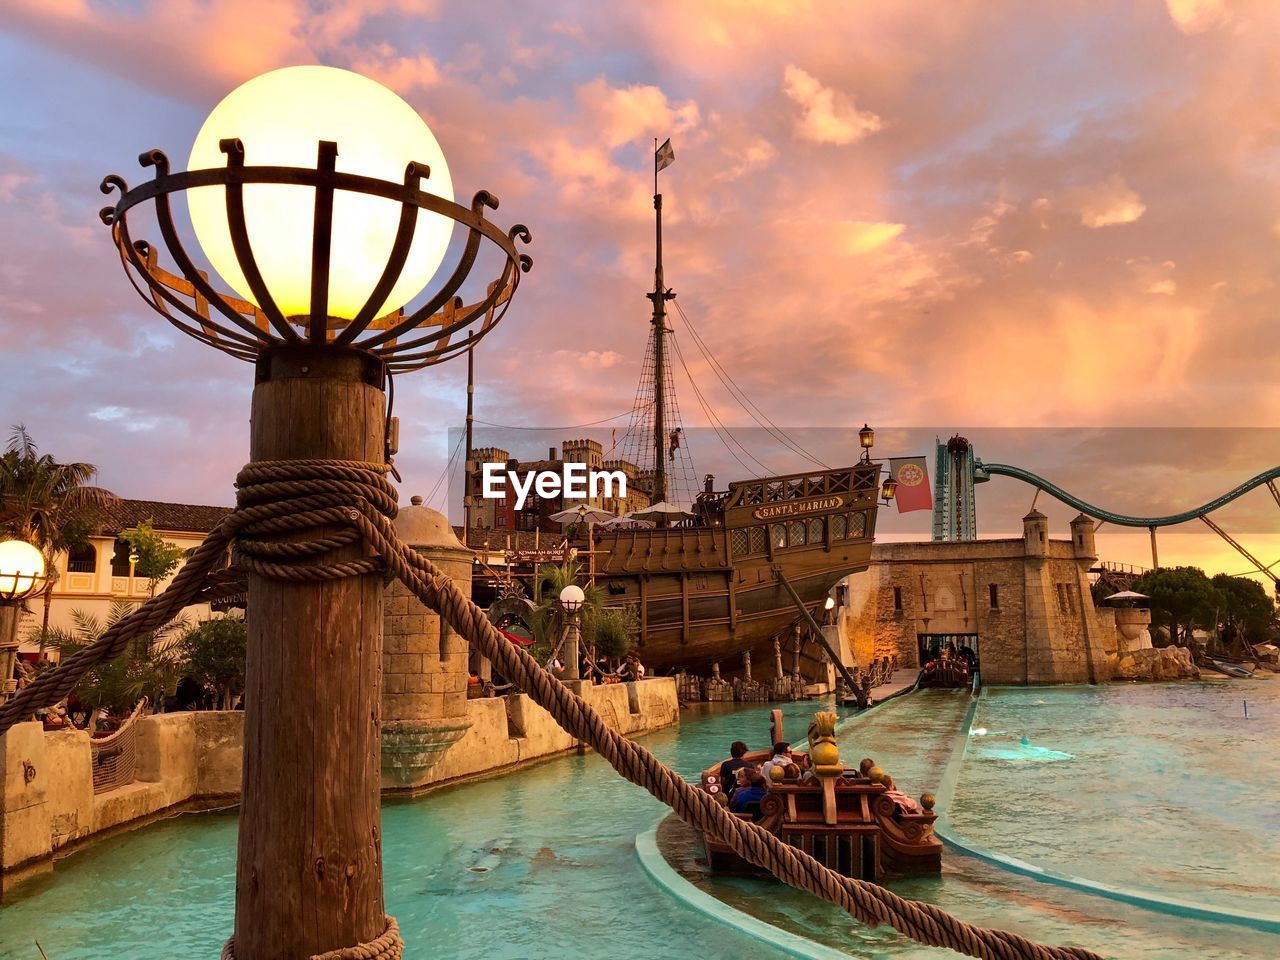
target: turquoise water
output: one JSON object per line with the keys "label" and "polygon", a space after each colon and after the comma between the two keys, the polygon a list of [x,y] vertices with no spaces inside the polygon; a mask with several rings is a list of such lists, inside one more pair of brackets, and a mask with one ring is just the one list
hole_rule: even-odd
{"label": "turquoise water", "polygon": [[[956,830],[999,850],[1073,872],[1239,906],[1255,903],[1277,913],[1279,793],[1280,684],[1253,682],[995,691],[973,723],[988,734],[972,739],[952,816]],[[783,953],[685,909],[651,882],[634,859],[633,837],[652,825],[665,809],[593,756],[564,758],[497,779],[450,789],[384,808],[387,901],[402,926],[410,957],[662,959],[690,953],[713,960],[781,960]],[[0,908],[0,960],[39,960],[32,941],[38,937],[51,960],[216,957],[232,921],[236,821],[232,815],[179,817],[97,845],[64,861],[21,899]],[[1047,942],[1081,945],[1122,960],[1258,960],[1277,957],[1280,938],[1214,923],[1180,920],[1039,883],[947,851],[943,876],[896,884],[896,892],[932,901],[973,923],[1004,927]],[[841,726],[841,749],[847,763],[871,755],[912,795],[936,788],[968,699],[963,692],[927,691],[893,702]],[[866,958],[946,957],[949,953],[915,946],[892,931],[868,931],[836,909],[766,880],[702,879],[700,885],[763,918]],[[645,737],[645,745],[688,777],[725,754],[728,742],[741,736],[756,747],[766,740],[768,708],[707,705],[684,713],[682,727]],[[788,733],[798,739],[818,703],[787,706]],[[1254,720],[1236,719],[1245,695]]]}
{"label": "turquoise water", "polygon": [[[956,830],[966,838],[1065,873],[1226,907],[1280,913],[1280,758],[1280,681],[1159,684],[1027,691],[998,691],[981,701],[972,726],[987,735],[971,737],[950,817]],[[1046,816],[1049,798],[1072,797]],[[1250,717],[1246,720],[1242,700],[1250,699]]]}
{"label": "turquoise water", "polygon": [[[956,832],[993,848],[1067,872],[1175,893],[1182,898],[1280,913],[1280,847],[1275,837],[1280,766],[1280,682],[1120,685],[1095,688],[1000,689],[981,702],[973,727],[987,732],[971,738],[951,815]],[[895,893],[935,903],[971,923],[1008,929],[1045,942],[1081,946],[1121,960],[1271,960],[1280,954],[1280,937],[1234,926],[1162,915],[1018,876],[947,849],[942,876],[894,883]],[[936,788],[969,699],[966,691],[923,691],[885,705],[840,728],[843,757],[871,755],[912,795]],[[959,956],[910,944],[892,931],[868,930],[835,908],[764,881],[703,877],[696,884],[765,920],[868,959]],[[1243,721],[1243,697],[1249,697],[1251,721]]]}
{"label": "turquoise water", "polygon": [[[512,775],[440,791],[411,802],[388,804],[383,810],[387,910],[398,918],[411,957],[488,958],[670,958],[675,943],[699,944],[699,954],[711,960],[783,956],[690,912],[651,883],[634,856],[634,837],[657,821],[665,807],[612,771],[599,757],[569,756]],[[236,821],[234,814],[178,817],[98,844],[59,863],[52,878],[36,882],[22,899],[0,907],[0,959],[39,960],[33,942],[37,937],[51,960],[110,957],[114,960],[216,957],[232,926]],[[684,713],[681,726],[644,737],[645,746],[690,778],[727,753],[729,742],[740,737],[763,749],[768,734],[768,706],[744,709],[707,705]],[[806,704],[786,707],[788,732],[802,733],[817,706]]]}

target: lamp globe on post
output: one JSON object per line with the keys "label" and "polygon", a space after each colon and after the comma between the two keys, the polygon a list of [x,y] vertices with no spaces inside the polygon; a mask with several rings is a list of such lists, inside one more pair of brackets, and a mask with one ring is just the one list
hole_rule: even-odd
{"label": "lamp globe on post", "polygon": [[563,677],[567,680],[580,680],[580,613],[585,601],[585,593],[577,584],[569,584],[562,589],[559,596],[560,603],[566,615],[564,651],[564,668]]}
{"label": "lamp globe on post", "polygon": [[[395,488],[388,483],[392,430],[384,392],[390,376],[438,364],[474,346],[503,316],[531,259],[516,247],[531,240],[525,226],[502,230],[485,217],[499,202],[484,190],[467,205],[454,202],[452,178],[439,144],[416,110],[374,80],[331,67],[301,66],[269,72],[234,89],[209,114],[191,150],[188,171],[172,172],[166,154],[152,149],[138,158],[155,178],[133,189],[116,174],[104,178],[101,191],[121,195],[101,212],[126,272],[145,302],[183,333],[256,367],[250,419],[250,462],[238,479],[240,505],[289,512],[295,538],[325,545],[305,557],[268,542],[280,533],[244,533],[233,555],[248,580],[249,601],[243,792],[240,813],[235,928],[223,960],[324,955],[399,939],[383,905],[380,809],[381,688],[383,563],[352,530],[387,522],[395,511]],[[197,241],[224,287],[188,252],[171,208],[174,194],[184,197]],[[130,213],[145,205],[153,215],[162,243],[133,237]],[[339,496],[319,488],[339,480],[363,492]]]}
{"label": "lamp globe on post", "polygon": [[26,599],[42,592],[47,583],[45,558],[39,549],[24,540],[0,540],[0,701],[6,699],[14,686],[13,675],[18,648],[17,630],[23,604]]}

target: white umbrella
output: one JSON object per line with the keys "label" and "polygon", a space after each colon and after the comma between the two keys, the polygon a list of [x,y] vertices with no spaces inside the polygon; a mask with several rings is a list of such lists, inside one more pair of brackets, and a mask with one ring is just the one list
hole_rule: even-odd
{"label": "white umbrella", "polygon": [[1104,599],[1104,602],[1138,600],[1150,600],[1149,596],[1129,590],[1125,590],[1112,594]]}
{"label": "white umbrella", "polygon": [[653,528],[655,526],[654,521],[639,519],[629,514],[624,514],[599,524],[602,528],[613,529]]}
{"label": "white umbrella", "polygon": [[550,520],[561,523],[572,523],[585,522],[589,524],[600,523],[613,519],[615,515],[608,511],[585,505],[564,510],[550,516]]}
{"label": "white umbrella", "polygon": [[647,507],[632,511],[627,515],[636,519],[657,521],[668,520],[691,519],[695,515],[674,504],[665,501],[661,501]]}

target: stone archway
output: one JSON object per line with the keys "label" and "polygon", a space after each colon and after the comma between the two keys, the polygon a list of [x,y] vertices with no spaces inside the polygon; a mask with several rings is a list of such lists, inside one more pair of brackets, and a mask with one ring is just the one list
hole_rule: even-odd
{"label": "stone archway", "polygon": [[524,627],[533,635],[534,619],[537,608],[525,595],[520,585],[512,582],[503,586],[498,596],[486,611],[489,621],[495,626],[501,628],[513,623],[518,623]]}

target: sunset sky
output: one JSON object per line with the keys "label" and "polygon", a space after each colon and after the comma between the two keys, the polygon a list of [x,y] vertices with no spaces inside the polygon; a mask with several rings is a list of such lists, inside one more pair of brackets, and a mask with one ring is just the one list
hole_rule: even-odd
{"label": "sunset sky", "polygon": [[[46,453],[100,465],[102,484],[125,497],[230,504],[232,478],[246,458],[250,367],[184,338],[136,299],[97,215],[104,173],[139,181],[138,152],[160,146],[181,166],[207,110],[240,82],[275,67],[316,62],[358,70],[387,84],[419,110],[442,144],[460,197],[486,187],[502,199],[497,222],[529,224],[535,265],[505,321],[477,352],[479,418],[497,423],[543,427],[595,421],[630,409],[644,349],[652,272],[652,152],[655,138],[671,137],[678,159],[663,175],[668,283],[721,364],[773,421],[830,439],[867,421],[882,428],[882,455],[931,454],[931,436],[990,431],[978,455],[1039,471],[1099,505],[1144,515],[1183,511],[1280,462],[1280,354],[1276,321],[1280,242],[1280,5],[1271,0],[832,2],[569,3],[295,2],[288,0],[0,0],[0,405],[6,424],[24,422]],[[436,484],[465,404],[465,362],[398,381],[405,499]],[[1280,558],[1280,510],[1264,487],[1219,518],[1266,562]],[[1161,539],[1161,560],[1241,573],[1249,564],[1196,527]],[[1013,533],[1032,492],[1008,479],[979,488],[980,526],[989,535]],[[706,400],[727,425],[750,422],[683,333],[678,315],[672,325]],[[705,430],[695,434],[698,469],[731,480],[743,472]],[[1147,535],[1099,538],[1108,559],[1149,564]],[[689,429],[708,424],[680,370],[675,382]],[[884,536],[923,535],[922,514],[882,519]],[[1057,535],[1066,536],[1066,510],[1051,513]],[[1041,438],[1001,449],[1008,436]],[[779,471],[804,467],[773,455]]]}

